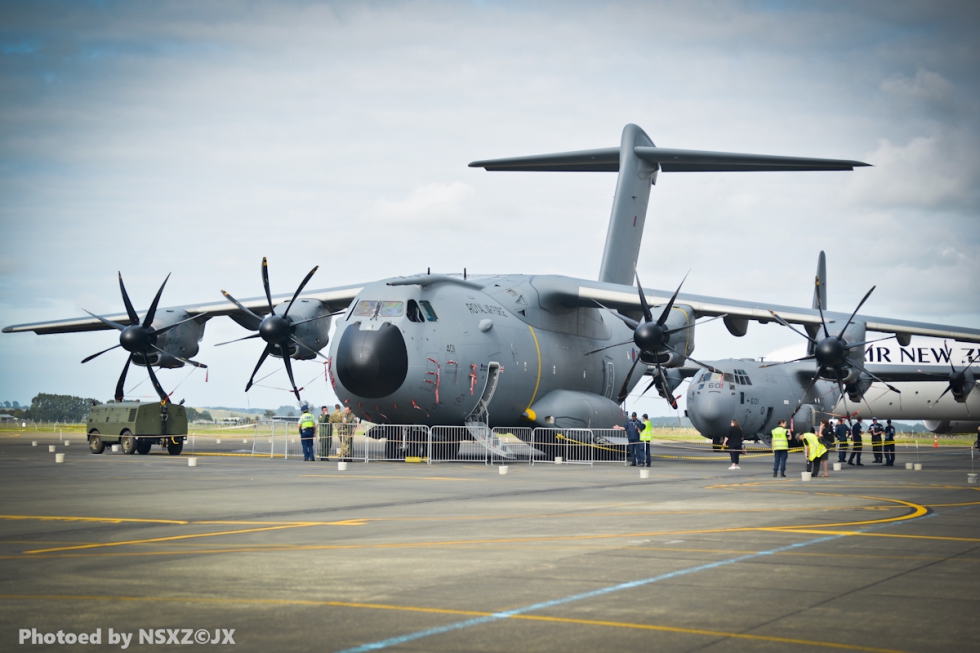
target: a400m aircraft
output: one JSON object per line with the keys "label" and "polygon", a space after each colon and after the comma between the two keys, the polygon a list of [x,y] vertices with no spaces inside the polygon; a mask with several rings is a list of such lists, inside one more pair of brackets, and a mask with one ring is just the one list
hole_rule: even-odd
{"label": "a400m aircraft", "polygon": [[[786,323],[801,325],[814,336],[822,323],[820,311],[657,290],[639,293],[633,283],[650,192],[660,173],[730,171],[847,171],[866,164],[857,161],[711,152],[658,148],[638,125],[625,126],[619,147],[515,158],[478,161],[469,165],[489,170],[619,172],[598,281],[555,275],[458,276],[426,273],[347,286],[305,291],[314,269],[291,295],[272,295],[266,262],[261,266],[265,295],[240,301],[225,293],[226,300],[156,310],[160,292],[141,324],[137,313],[8,326],[3,332],[60,333],[114,328],[120,331],[120,346],[130,353],[127,365],[179,367],[197,353],[206,320],[226,315],[253,333],[245,338],[263,341],[256,372],[268,356],[282,358],[298,399],[289,359],[326,358],[335,393],[358,416],[373,422],[395,424],[590,427],[608,427],[621,421],[623,400],[648,370],[663,397],[670,397],[671,369],[693,360],[696,318],[722,318],[733,336],[745,335],[749,321],[770,322],[774,308]],[[865,330],[895,334],[902,340],[918,334],[980,343],[980,330],[854,315],[847,335],[849,342],[862,342]],[[326,356],[327,336],[333,314],[338,314],[336,332]],[[859,362],[860,347],[843,351],[846,361]],[[825,312],[825,319],[843,324],[849,315]],[[848,365],[848,382],[859,379],[861,372]],[[247,288],[246,280],[235,280],[234,292]]]}

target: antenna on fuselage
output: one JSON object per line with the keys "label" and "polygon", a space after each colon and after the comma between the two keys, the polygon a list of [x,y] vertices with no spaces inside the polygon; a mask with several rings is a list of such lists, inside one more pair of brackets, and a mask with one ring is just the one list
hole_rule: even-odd
{"label": "antenna on fuselage", "polygon": [[820,170],[845,171],[869,165],[858,161],[657,148],[641,127],[629,123],[623,129],[620,147],[470,162],[469,167],[481,167],[489,171],[559,171],[582,172],[619,172],[617,184],[598,281],[632,286],[645,221],[651,185],[655,184],[659,172],[781,171],[816,171]]}

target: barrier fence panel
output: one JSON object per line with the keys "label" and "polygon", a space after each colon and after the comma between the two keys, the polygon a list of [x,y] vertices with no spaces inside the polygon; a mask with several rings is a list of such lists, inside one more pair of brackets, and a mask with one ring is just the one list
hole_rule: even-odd
{"label": "barrier fence panel", "polygon": [[466,426],[434,426],[430,428],[430,449],[429,462],[481,462],[485,464],[489,463],[491,452],[485,444],[492,435],[488,427],[480,422]]}
{"label": "barrier fence panel", "polygon": [[395,461],[424,462],[428,460],[429,454],[429,427],[422,425],[376,425],[369,428],[364,435],[365,461]]}
{"label": "barrier fence panel", "polygon": [[491,448],[490,464],[502,464],[531,463],[535,456],[543,459],[544,454],[530,445],[533,435],[533,429],[529,427],[494,427],[491,432],[497,439],[498,446]]}
{"label": "barrier fence panel", "polygon": [[593,440],[592,431],[587,429],[535,428],[532,435],[532,446],[544,454],[539,460],[532,459],[531,464],[539,462],[554,463],[561,457],[561,463],[593,465]]}
{"label": "barrier fence panel", "polygon": [[348,462],[367,461],[367,449],[364,434],[357,435],[358,424],[335,423],[331,424],[330,447],[335,450],[338,460]]}
{"label": "barrier fence panel", "polygon": [[616,429],[592,429],[594,450],[592,459],[596,462],[607,462],[628,465],[629,461],[629,454],[626,444],[619,444],[626,439],[625,431]]}

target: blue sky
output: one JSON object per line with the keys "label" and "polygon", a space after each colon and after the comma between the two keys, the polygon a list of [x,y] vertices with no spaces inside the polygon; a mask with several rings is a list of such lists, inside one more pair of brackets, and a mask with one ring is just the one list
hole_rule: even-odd
{"label": "blue sky", "polygon": [[[310,287],[341,285],[423,270],[546,273],[596,278],[615,180],[613,174],[493,174],[465,167],[471,160],[618,145],[623,124],[638,123],[660,146],[858,159],[876,166],[850,173],[662,174],[652,194],[638,269],[647,286],[673,289],[689,268],[688,292],[808,306],[817,252],[828,251],[830,306],[846,311],[873,285],[879,286],[864,310],[871,314],[980,327],[980,225],[978,221],[980,60],[975,42],[980,13],[974,4],[941,2],[777,3],[715,2],[558,3],[40,2],[0,4],[0,262],[0,325],[122,309],[114,275],[121,270],[138,308],[144,308],[169,271],[165,305],[219,299],[220,288],[245,297],[260,294],[259,262],[268,255],[275,289],[289,291],[314,264],[322,266]],[[0,399],[27,402],[40,391],[108,398],[122,364],[122,354],[79,365],[81,358],[114,343],[111,333],[0,336]],[[279,406],[290,398],[279,390],[242,391],[259,350],[247,345],[214,349],[213,344],[245,334],[233,322],[216,319],[208,324],[199,359],[213,366],[209,376],[164,370],[160,378],[193,405]],[[698,331],[697,357],[758,356],[794,342],[794,334],[769,324],[735,340],[717,322]],[[296,376],[316,378],[319,365],[301,362]],[[312,401],[332,400],[324,387],[311,392]]]}

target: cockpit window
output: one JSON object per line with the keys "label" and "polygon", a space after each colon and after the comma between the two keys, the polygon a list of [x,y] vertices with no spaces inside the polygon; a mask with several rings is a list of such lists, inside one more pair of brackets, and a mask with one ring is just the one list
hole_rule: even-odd
{"label": "cockpit window", "polygon": [[413,299],[409,299],[407,307],[407,317],[412,322],[421,323],[425,321],[418,303]]}
{"label": "cockpit window", "polygon": [[419,304],[424,315],[426,320],[430,322],[434,322],[438,321],[437,315],[431,305],[428,301],[422,300]]}
{"label": "cockpit window", "polygon": [[366,317],[371,318],[375,316],[380,302],[376,301],[360,301],[355,309],[354,316],[359,317]]}
{"label": "cockpit window", "polygon": [[381,301],[378,316],[384,318],[402,317],[404,310],[404,303],[401,301]]}

